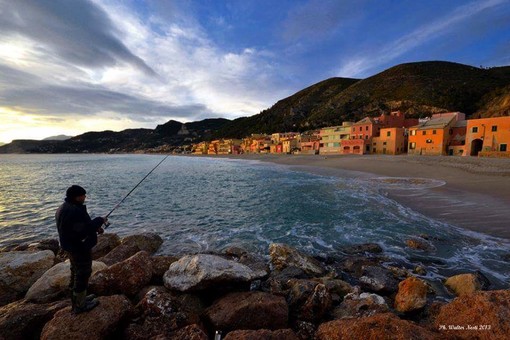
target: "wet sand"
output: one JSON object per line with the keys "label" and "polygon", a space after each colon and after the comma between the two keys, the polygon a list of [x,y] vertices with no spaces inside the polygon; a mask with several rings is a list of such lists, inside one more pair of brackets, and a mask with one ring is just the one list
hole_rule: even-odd
{"label": "wet sand", "polygon": [[304,155],[281,155],[267,154],[253,155],[229,155],[227,158],[259,160],[288,166],[295,170],[304,171],[321,175],[366,179],[382,177],[424,178],[434,180],[444,181],[444,185],[431,188],[405,189],[405,184],[399,187],[403,189],[383,189],[388,196],[403,205],[432,218],[466,229],[497,237],[510,239],[510,159],[496,159],[469,157],[424,157],[403,155],[399,156],[374,155],[358,156],[348,155],[344,156]]}

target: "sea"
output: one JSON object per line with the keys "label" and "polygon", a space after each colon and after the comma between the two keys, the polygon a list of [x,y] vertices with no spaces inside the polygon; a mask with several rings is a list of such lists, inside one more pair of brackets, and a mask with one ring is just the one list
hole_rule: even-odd
{"label": "sea", "polygon": [[[390,199],[381,188],[387,185],[418,190],[443,183],[420,179],[399,180],[357,177],[330,177],[294,170],[285,166],[251,160],[204,157],[170,156],[127,197],[109,217],[111,224],[107,231],[122,236],[151,232],[157,233],[165,240],[158,253],[172,255],[206,252],[220,252],[229,247],[236,246],[267,257],[270,243],[285,243],[314,256],[323,257],[341,256],[341,250],[347,246],[365,243],[379,243],[391,263],[411,267],[420,263],[426,270],[425,279],[438,281],[455,274],[479,271],[490,280],[493,288],[508,288],[510,281],[510,241],[462,229],[420,214]],[[54,214],[64,199],[66,188],[75,183],[87,189],[87,207],[91,217],[107,215],[165,156],[161,155],[136,155],[66,154],[62,155],[0,155],[0,247],[15,243],[28,242],[57,237]],[[432,247],[430,251],[413,250],[406,247],[406,240],[426,234]]]}

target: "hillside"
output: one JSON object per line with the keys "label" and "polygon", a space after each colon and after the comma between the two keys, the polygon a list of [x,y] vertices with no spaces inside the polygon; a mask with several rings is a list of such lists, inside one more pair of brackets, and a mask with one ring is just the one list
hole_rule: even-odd
{"label": "hillside", "polygon": [[93,132],[88,132],[69,139],[64,141],[48,140],[39,141],[33,140],[16,140],[9,144],[0,147],[0,153],[71,153],[92,152],[96,153],[113,152],[133,152],[139,150],[146,150],[163,146],[176,147],[184,144],[188,144],[210,138],[213,133],[230,121],[227,119],[207,119],[202,121],[189,123],[183,123],[172,120],[164,124],[157,126],[154,130],[150,129],[129,129],[118,132],[111,131]]}
{"label": "hillside", "polygon": [[486,96],[484,98],[483,104],[475,114],[474,117],[479,118],[486,118],[504,116],[510,116],[510,85],[503,88],[498,89],[490,93]]}
{"label": "hillside", "polygon": [[300,131],[332,125],[336,125],[348,120],[358,120],[366,116],[375,116],[395,110],[400,110],[411,117],[424,117],[436,112],[459,111],[472,115],[480,109],[488,99],[484,99],[487,95],[510,84],[510,67],[504,67],[485,69],[449,62],[433,61],[402,64],[391,68],[373,76],[362,80],[333,78],[311,86],[279,102],[272,107],[255,116],[234,120],[219,132],[231,136],[261,132],[284,131],[296,130]]}
{"label": "hillside", "polygon": [[254,116],[235,119],[218,132],[218,137],[223,136],[240,138],[253,133],[271,133],[277,131],[287,131],[306,130],[307,126],[303,124],[311,112],[326,105],[332,96],[341,92],[353,84],[359,81],[358,79],[340,78],[331,78],[313,85],[302,90],[291,96],[279,101],[270,108]]}

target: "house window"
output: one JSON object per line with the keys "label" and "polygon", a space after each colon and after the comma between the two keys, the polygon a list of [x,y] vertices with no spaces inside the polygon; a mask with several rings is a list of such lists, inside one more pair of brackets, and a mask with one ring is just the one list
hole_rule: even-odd
{"label": "house window", "polygon": [[472,133],[477,133],[478,131],[478,127],[472,127]]}
{"label": "house window", "polygon": [[432,133],[434,135],[436,135],[436,130],[433,130]]}
{"label": "house window", "polygon": [[365,135],[365,139],[368,139],[369,136],[367,135]]}
{"label": "house window", "polygon": [[409,142],[409,149],[415,149],[416,147],[416,143],[415,142],[411,142],[410,144]]}
{"label": "house window", "polygon": [[387,131],[387,137],[390,137],[391,135],[391,131]]}
{"label": "house window", "polygon": [[383,142],[383,145],[387,145],[387,142]]}
{"label": "house window", "polygon": [[428,144],[432,143],[432,140],[431,139],[427,139],[426,142],[426,143],[430,143]]}
{"label": "house window", "polygon": [[374,141],[373,146],[376,146],[378,144],[375,142]]}
{"label": "house window", "polygon": [[340,147],[340,143],[336,142],[332,144],[334,144],[334,147]]}
{"label": "house window", "polygon": [[359,127],[359,131],[362,131],[362,127]]}
{"label": "house window", "polygon": [[412,136],[416,135],[416,130],[411,130],[410,133],[411,137]]}
{"label": "house window", "polygon": [[497,126],[492,126],[491,131],[493,132],[497,132]]}
{"label": "house window", "polygon": [[505,152],[507,151],[507,144],[500,144],[500,150],[498,151]]}
{"label": "house window", "polygon": [[369,127],[367,126],[366,125],[365,130],[368,131]]}

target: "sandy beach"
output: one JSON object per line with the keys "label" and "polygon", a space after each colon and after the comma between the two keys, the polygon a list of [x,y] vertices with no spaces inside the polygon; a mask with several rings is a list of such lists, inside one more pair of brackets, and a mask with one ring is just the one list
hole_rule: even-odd
{"label": "sandy beach", "polygon": [[369,155],[365,156],[339,155],[332,156],[316,155],[283,155],[265,154],[251,155],[227,156],[234,159],[248,159],[274,163],[288,166],[295,170],[304,171],[321,175],[345,177],[373,180],[382,177],[398,177],[437,180],[436,186],[413,189],[406,188],[405,180],[394,188],[384,188],[385,193],[391,198],[402,204],[429,217],[466,229],[497,237],[510,239],[510,159],[498,159],[467,157],[436,157]]}

